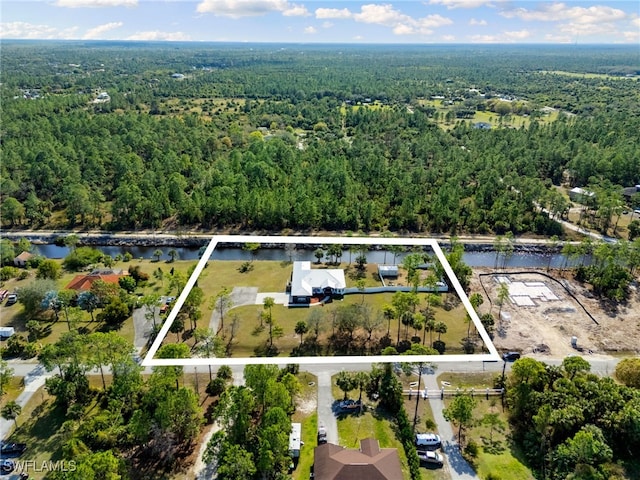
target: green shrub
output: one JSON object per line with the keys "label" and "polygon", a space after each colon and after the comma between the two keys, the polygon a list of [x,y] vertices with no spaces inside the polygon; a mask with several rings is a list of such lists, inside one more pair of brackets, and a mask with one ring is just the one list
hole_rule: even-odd
{"label": "green shrub", "polygon": [[227,365],[223,365],[219,367],[217,374],[217,378],[220,378],[226,381],[232,379],[232,372],[231,368]]}
{"label": "green shrub", "polygon": [[89,247],[78,247],[64,259],[63,264],[64,268],[71,271],[78,271],[90,265],[95,264],[100,262],[103,256],[102,252],[96,249]]}
{"label": "green shrub", "polygon": [[5,266],[1,268],[0,269],[0,281],[6,281],[12,278],[14,278],[18,275],[19,271],[16,267],[9,266]]}
{"label": "green shrub", "polygon": [[206,388],[206,393],[211,396],[219,396],[225,391],[226,387],[226,383],[223,378],[217,377],[209,382]]}
{"label": "green shrub", "polygon": [[464,453],[468,456],[472,458],[476,458],[477,457],[479,452],[479,448],[478,444],[474,441],[470,440],[464,449]]}

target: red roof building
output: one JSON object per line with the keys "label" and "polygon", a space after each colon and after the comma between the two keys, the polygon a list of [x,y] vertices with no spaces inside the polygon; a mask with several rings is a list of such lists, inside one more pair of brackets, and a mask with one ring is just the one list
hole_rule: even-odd
{"label": "red roof building", "polygon": [[77,275],[72,280],[65,288],[78,291],[86,291],[90,290],[93,283],[98,280],[101,280],[107,283],[118,284],[119,279],[129,274],[125,270],[118,273],[116,273],[110,270],[108,271],[94,271],[87,275]]}

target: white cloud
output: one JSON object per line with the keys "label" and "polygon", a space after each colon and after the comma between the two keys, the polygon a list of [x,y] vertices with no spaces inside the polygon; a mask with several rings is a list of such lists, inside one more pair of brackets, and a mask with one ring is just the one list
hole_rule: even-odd
{"label": "white cloud", "polygon": [[190,37],[182,32],[165,32],[155,30],[157,31],[146,31],[138,32],[131,36],[127,37],[127,40],[142,41],[186,41],[190,40]]}
{"label": "white cloud", "polygon": [[309,16],[310,14],[309,12],[304,5],[293,5],[288,9],[283,11],[283,15],[286,16]]}
{"label": "white cloud", "polygon": [[440,38],[445,42],[451,42],[455,41],[456,37],[453,35],[444,35]]}
{"label": "white cloud", "polygon": [[341,9],[329,8],[319,8],[315,10],[315,14],[316,18],[321,19],[347,19],[352,17],[352,13],[346,8]]}
{"label": "white cloud", "polygon": [[486,5],[491,7],[494,2],[491,0],[430,0],[429,3],[432,4],[441,5],[445,6],[449,9],[464,8],[477,8]]}
{"label": "white cloud", "polygon": [[353,40],[359,41],[364,39],[364,37],[360,35],[357,35],[353,37]]}
{"label": "white cloud", "polygon": [[60,7],[76,8],[87,7],[134,7],[138,5],[138,0],[57,0],[53,5]]}
{"label": "white cloud", "polygon": [[329,21],[326,21],[322,23],[322,27],[326,29],[333,27],[334,25],[333,23]]}
{"label": "white cloud", "polygon": [[288,12],[295,11],[298,7],[289,3],[287,0],[203,0],[197,6],[197,12],[202,13],[211,13],[217,16],[223,16],[237,19],[242,17],[261,16],[273,12]]}
{"label": "white cloud", "polygon": [[535,10],[529,10],[522,7],[501,12],[501,15],[507,18],[519,18],[526,21],[568,21],[578,24],[596,24],[624,19],[627,15],[624,11],[604,5],[595,5],[587,8],[576,6],[572,7],[568,6],[564,3],[552,3],[550,4],[543,4]]}
{"label": "white cloud", "polygon": [[636,18],[635,18],[632,20],[631,21],[632,24],[638,27],[640,27],[640,17]]}
{"label": "white cloud", "polygon": [[124,24],[121,22],[111,22],[106,24],[100,25],[91,29],[87,30],[83,37],[85,39],[96,39],[105,38],[101,36],[107,32],[114,29],[120,28]]}
{"label": "white cloud", "polygon": [[0,38],[15,39],[72,39],[77,38],[77,33],[78,27],[73,27],[62,30],[48,25],[37,24],[33,24],[26,22],[4,22],[0,24]]}
{"label": "white cloud", "polygon": [[470,21],[469,19],[469,25],[476,26],[486,26],[487,24],[488,23],[484,20],[478,20],[474,18],[473,17]]}
{"label": "white cloud", "polygon": [[626,41],[632,42],[636,42],[640,40],[640,31],[626,31],[622,33]]}
{"label": "white cloud", "polygon": [[588,24],[572,23],[562,24],[558,26],[559,31],[574,36],[584,36],[604,34],[608,34],[615,31],[615,26],[611,23],[605,23],[598,24]]}
{"label": "white cloud", "polygon": [[522,30],[518,31],[509,31],[494,35],[473,35],[468,37],[472,42],[477,43],[511,43],[523,40],[530,37],[531,33],[526,30]]}
{"label": "white cloud", "polygon": [[361,11],[352,15],[357,22],[387,26],[392,28],[395,35],[407,35],[414,34],[429,35],[433,33],[432,29],[453,23],[451,19],[443,17],[439,15],[430,15],[416,19],[397,10],[391,4],[369,4],[361,6]]}
{"label": "white cloud", "polygon": [[504,32],[503,35],[505,39],[512,40],[523,40],[530,37],[531,35],[530,31],[525,30],[521,30],[519,31],[514,31]]}
{"label": "white cloud", "polygon": [[317,29],[316,28],[312,26],[309,26],[305,28],[304,31],[305,34],[315,34],[317,33]]}
{"label": "white cloud", "polygon": [[410,20],[409,16],[403,14],[399,11],[394,9],[392,5],[388,4],[369,4],[361,6],[361,12],[353,15],[356,21],[364,23],[379,24],[389,26],[394,26],[400,22]]}
{"label": "white cloud", "polygon": [[571,43],[572,40],[570,36],[566,35],[545,34],[545,40],[555,43]]}
{"label": "white cloud", "polygon": [[393,29],[393,33],[397,35],[411,35],[416,33],[416,29],[414,27],[404,24],[397,24]]}

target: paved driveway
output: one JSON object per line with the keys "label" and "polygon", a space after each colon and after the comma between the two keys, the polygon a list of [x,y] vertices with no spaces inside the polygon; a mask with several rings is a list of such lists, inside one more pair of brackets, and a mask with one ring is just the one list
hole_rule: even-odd
{"label": "paved driveway", "polygon": [[275,304],[284,305],[288,305],[289,301],[289,295],[285,293],[277,292],[269,292],[265,293],[258,293],[254,302],[258,305],[263,305],[264,299],[267,297],[273,297]]}
{"label": "paved driveway", "polygon": [[337,420],[332,407],[334,402],[331,390],[331,371],[326,370],[317,373],[318,400],[317,404],[318,426],[324,426],[327,433],[327,442],[339,445]]}
{"label": "paved driveway", "polygon": [[[133,313],[134,333],[135,331],[134,342],[134,346],[139,354],[145,346],[146,346],[153,328],[153,321],[151,318],[147,319],[148,306],[141,306],[143,307],[134,309]],[[158,325],[165,321],[159,318],[159,307],[153,307],[154,309],[155,320]]]}

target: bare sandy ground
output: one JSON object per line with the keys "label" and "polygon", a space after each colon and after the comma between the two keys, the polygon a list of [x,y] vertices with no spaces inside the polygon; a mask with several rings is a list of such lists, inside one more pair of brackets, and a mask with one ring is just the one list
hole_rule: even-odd
{"label": "bare sandy ground", "polygon": [[[495,270],[487,268],[476,268],[471,283],[471,293],[480,292],[486,299],[480,310],[481,314],[490,311],[498,318],[498,295],[499,283],[495,277],[506,277],[508,281],[538,284],[542,281],[557,299],[551,300],[532,299],[534,306],[519,306],[509,298],[503,305],[501,320],[497,320],[494,343],[499,351],[518,351],[525,354],[534,353],[558,357],[574,354],[591,355],[640,354],[640,293],[636,287],[631,287],[627,304],[616,305],[609,302],[602,302],[593,296],[587,286],[573,280],[571,276],[560,271],[540,269],[540,273],[508,274],[517,270]],[[571,339],[577,337],[578,351],[571,346]],[[549,279],[545,274],[556,280]]]}

